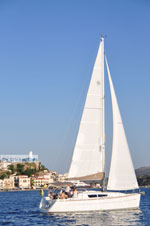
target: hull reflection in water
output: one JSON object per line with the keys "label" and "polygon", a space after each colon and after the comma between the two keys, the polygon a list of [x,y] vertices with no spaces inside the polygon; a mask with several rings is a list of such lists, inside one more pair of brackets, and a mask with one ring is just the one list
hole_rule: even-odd
{"label": "hull reflection in water", "polygon": [[145,224],[143,224],[142,215],[142,211],[138,209],[137,210],[133,210],[129,209],[131,210],[110,211],[96,212],[90,213],[89,211],[86,215],[85,213],[83,214],[65,214],[57,215],[55,214],[50,216],[56,217],[59,223],[59,219],[61,219],[63,226],[63,218],[64,220],[66,225],[78,225],[97,226],[103,225],[108,226],[114,225],[127,226],[141,226]]}

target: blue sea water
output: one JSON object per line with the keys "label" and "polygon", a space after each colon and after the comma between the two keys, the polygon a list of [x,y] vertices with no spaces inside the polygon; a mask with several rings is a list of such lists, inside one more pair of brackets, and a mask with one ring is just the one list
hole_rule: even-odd
{"label": "blue sea water", "polygon": [[36,225],[69,226],[77,225],[88,226],[117,226],[115,225],[126,226],[136,225],[139,226],[150,226],[150,188],[143,188],[147,195],[142,195],[141,200],[140,210],[133,210],[111,211],[106,211],[97,213],[79,214],[54,215],[40,213],[38,209],[41,197],[39,191],[4,192],[0,192],[0,225],[15,225],[19,226],[30,225]]}

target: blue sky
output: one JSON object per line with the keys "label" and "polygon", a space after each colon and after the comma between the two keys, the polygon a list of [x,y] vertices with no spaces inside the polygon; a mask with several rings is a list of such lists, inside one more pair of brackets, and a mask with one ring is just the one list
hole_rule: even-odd
{"label": "blue sky", "polygon": [[[135,168],[146,165],[150,165],[149,145],[150,111],[150,106],[149,102],[150,96],[150,31],[149,27],[150,21],[150,2],[147,0],[116,0],[112,1],[108,0],[25,0],[0,0],[0,7],[0,125],[0,154],[27,154],[30,150],[39,155],[40,160],[51,170],[56,170],[59,172],[67,172],[69,167],[84,101],[97,51],[100,39],[100,34],[108,35],[105,41],[105,50],[108,60],[126,132],[129,145]],[[110,159],[112,132],[112,124],[110,94],[107,76],[106,79],[106,112],[107,170],[108,172]]]}

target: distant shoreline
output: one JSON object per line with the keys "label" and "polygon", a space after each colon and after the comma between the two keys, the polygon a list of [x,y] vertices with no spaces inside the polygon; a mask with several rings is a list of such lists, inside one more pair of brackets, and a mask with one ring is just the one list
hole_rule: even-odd
{"label": "distant shoreline", "polygon": [[45,189],[42,188],[38,189],[10,189],[0,190],[0,192],[14,192],[19,191],[17,192],[26,191],[40,191],[42,189],[45,191],[45,190],[49,190],[47,189],[43,188]]}
{"label": "distant shoreline", "polygon": [[[40,191],[42,189],[45,191],[49,189],[47,188],[39,188],[37,189],[10,189],[0,190],[0,192],[14,192],[19,191],[17,192],[26,191]],[[139,186],[139,188],[150,188],[150,185],[146,186]]]}

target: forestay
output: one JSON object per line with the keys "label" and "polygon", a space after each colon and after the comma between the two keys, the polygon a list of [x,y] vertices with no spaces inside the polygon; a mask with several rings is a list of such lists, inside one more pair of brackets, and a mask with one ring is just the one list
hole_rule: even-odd
{"label": "forestay", "polygon": [[104,178],[104,170],[105,158],[104,151],[105,153],[104,134],[104,39],[101,37],[101,41],[97,56],[92,75],[84,107],[82,117],[80,123],[78,134],[74,150],[74,152],[69,172],[68,178],[76,179],[79,180],[83,179],[84,180],[98,180]]}
{"label": "forestay", "polygon": [[105,57],[110,87],[112,103],[113,117],[113,139],[112,156],[110,170],[108,184],[107,189],[110,190],[127,190],[134,189],[138,188],[137,180],[136,178],[134,169],[127,141],[119,109],[114,89],[109,69],[107,60]]}

